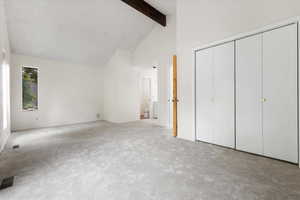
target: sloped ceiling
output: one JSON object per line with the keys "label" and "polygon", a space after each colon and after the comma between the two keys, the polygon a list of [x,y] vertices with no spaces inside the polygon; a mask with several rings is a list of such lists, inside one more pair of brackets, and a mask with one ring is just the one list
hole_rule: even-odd
{"label": "sloped ceiling", "polygon": [[[5,3],[10,40],[13,53],[69,62],[86,64],[99,66],[104,65],[117,48],[128,49],[133,49],[153,28],[156,24],[150,19],[141,14],[119,0],[6,0]],[[171,14],[174,10],[175,0],[148,0],[147,2],[151,4],[167,14]]]}
{"label": "sloped ceiling", "polygon": [[147,2],[157,9],[161,12],[167,15],[175,15],[176,13],[176,1],[178,0],[144,0]]}

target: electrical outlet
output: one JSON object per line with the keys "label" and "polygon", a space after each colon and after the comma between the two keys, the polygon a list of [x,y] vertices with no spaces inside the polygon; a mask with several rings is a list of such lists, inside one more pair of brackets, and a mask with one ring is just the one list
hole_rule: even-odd
{"label": "electrical outlet", "polygon": [[6,53],[5,49],[2,49],[2,59],[5,60],[6,58]]}
{"label": "electrical outlet", "polygon": [[100,114],[98,112],[96,115],[97,119],[100,119]]}

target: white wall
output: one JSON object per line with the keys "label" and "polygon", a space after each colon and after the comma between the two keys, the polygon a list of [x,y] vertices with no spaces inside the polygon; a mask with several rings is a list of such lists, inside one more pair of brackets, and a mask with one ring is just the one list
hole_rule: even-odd
{"label": "white wall", "polygon": [[103,119],[111,122],[120,123],[139,120],[140,115],[139,111],[140,107],[140,100],[139,71],[132,66],[131,52],[123,50],[117,50],[104,69],[104,95],[103,99],[104,107],[104,112]]}
{"label": "white wall", "polygon": [[152,31],[140,42],[134,51],[120,50],[116,51],[115,55],[111,58],[104,70],[104,119],[108,121],[121,123],[122,122],[135,121],[140,119],[141,99],[141,79],[151,70],[154,65],[159,67],[158,74],[158,90],[159,112],[158,116],[160,125],[165,126],[169,126],[169,107],[168,103],[169,91],[169,70],[172,65],[172,57],[176,52],[176,22],[175,17],[168,17],[168,24],[167,28],[156,25]]}
{"label": "white wall", "polygon": [[[175,43],[176,39],[175,34],[175,18],[169,18],[168,28],[164,28],[158,25],[153,30],[138,46],[134,51],[124,50],[118,49],[104,68],[68,64],[59,62],[26,56],[16,55],[12,55],[12,73],[11,77],[12,81],[12,129],[15,130],[45,127],[97,120],[96,116],[97,112],[101,114],[101,119],[113,122],[120,123],[132,121],[136,121],[140,119],[141,96],[141,79],[147,70],[151,70],[153,65],[159,66],[159,76],[158,80],[159,88],[159,114],[160,124],[164,126],[168,126],[169,117],[168,119],[169,74],[169,70],[172,64],[172,57],[175,53],[176,47]],[[22,100],[21,67],[24,66],[36,66],[40,68],[39,77],[39,111],[27,112],[22,111]]]}
{"label": "white wall", "polygon": [[139,44],[133,53],[133,65],[139,68],[151,69],[154,65],[159,67],[158,70],[158,91],[159,111],[158,116],[159,120],[159,124],[163,126],[169,126],[169,101],[168,103],[170,84],[169,75],[169,71],[172,65],[172,56],[176,54],[176,20],[175,16],[167,16],[167,27],[163,27],[159,25],[156,25],[152,32],[142,41]]}
{"label": "white wall", "polygon": [[[4,1],[0,0],[0,106],[1,104],[0,113],[0,152],[2,151],[10,134],[10,108],[9,101],[10,103],[9,94],[8,92],[6,96],[4,93],[3,88],[5,85],[9,93],[9,78],[10,77],[6,78],[6,82],[4,85],[3,78],[3,68],[5,63],[8,68],[7,72],[8,70],[9,72],[10,54],[10,50],[8,37],[6,21],[6,17],[4,9]],[[8,127],[4,128],[3,123],[4,119],[3,118],[5,110],[6,110],[7,122],[7,126]],[[6,100],[2,99],[6,97]]]}
{"label": "white wall", "polygon": [[[11,103],[12,130],[18,130],[45,127],[86,122],[99,120],[97,117],[98,112],[102,116],[102,103],[103,87],[101,77],[102,75],[100,67],[92,66],[78,65],[59,62],[32,57],[19,55],[12,55],[11,74]],[[38,82],[38,95],[39,107],[38,111],[22,111],[22,66],[30,66],[39,67]]]}
{"label": "white wall", "polygon": [[285,19],[300,15],[300,0],[253,0],[249,1],[243,0],[189,0],[187,1],[177,1],[177,42],[178,62],[179,66],[178,70],[179,108],[179,137],[184,139],[195,140],[195,126],[194,111],[195,113],[194,100],[195,96],[194,91],[194,64],[193,50],[194,48],[244,32],[250,31]]}

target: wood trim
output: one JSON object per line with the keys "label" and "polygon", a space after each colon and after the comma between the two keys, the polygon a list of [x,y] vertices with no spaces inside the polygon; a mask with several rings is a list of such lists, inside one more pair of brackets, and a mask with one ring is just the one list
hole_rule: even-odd
{"label": "wood trim", "polygon": [[178,133],[178,113],[177,106],[178,102],[177,89],[177,57],[175,54],[173,57],[173,101],[172,99],[173,105],[173,136],[176,137],[177,137]]}
{"label": "wood trim", "polygon": [[155,21],[161,25],[165,27],[166,27],[167,23],[166,19],[166,15],[162,13],[145,1],[143,0],[120,0],[123,2],[127,4],[143,14]]}

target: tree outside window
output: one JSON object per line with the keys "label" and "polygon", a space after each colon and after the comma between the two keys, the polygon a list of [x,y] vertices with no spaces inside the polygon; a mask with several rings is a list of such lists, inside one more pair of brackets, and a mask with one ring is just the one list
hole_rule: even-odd
{"label": "tree outside window", "polygon": [[29,67],[23,67],[22,72],[22,84],[23,94],[22,93],[23,100],[23,110],[29,111],[33,111],[38,109],[38,70],[37,68]]}

